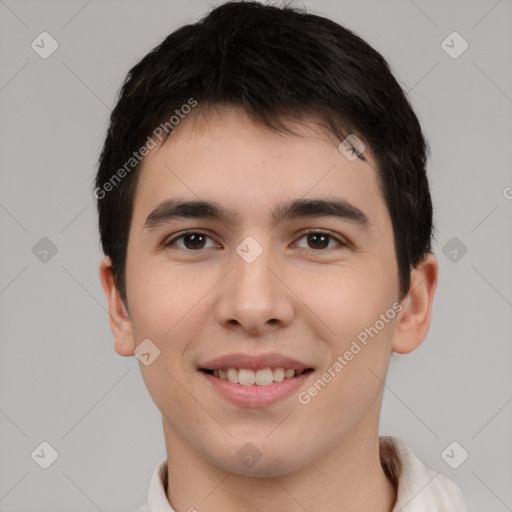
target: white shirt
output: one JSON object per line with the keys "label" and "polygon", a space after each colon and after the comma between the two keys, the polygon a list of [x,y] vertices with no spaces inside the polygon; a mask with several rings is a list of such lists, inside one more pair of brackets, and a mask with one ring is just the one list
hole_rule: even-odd
{"label": "white shirt", "polygon": [[[397,500],[392,512],[466,512],[466,510],[461,492],[455,483],[446,477],[426,467],[415,455],[402,439],[389,436],[380,436],[381,456],[381,462],[386,473],[398,484],[397,493]],[[175,512],[168,502],[166,494],[167,470],[167,460],[163,459],[156,467],[152,475],[147,504],[138,510],[138,512]],[[387,457],[382,454],[387,451]]]}

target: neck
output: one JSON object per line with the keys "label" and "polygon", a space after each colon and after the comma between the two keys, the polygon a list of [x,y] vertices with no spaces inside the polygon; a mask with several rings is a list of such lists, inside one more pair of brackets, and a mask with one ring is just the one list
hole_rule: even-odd
{"label": "neck", "polygon": [[176,512],[219,512],[258,512],[262,510],[269,512],[280,512],[284,510],[292,512],[337,512],[341,511],[360,512],[391,512],[396,500],[396,490],[381,466],[379,452],[379,441],[377,429],[360,429],[348,439],[309,464],[282,476],[254,477],[242,475],[223,470],[206,459],[167,427],[164,419],[164,429],[166,441],[168,462],[168,477],[167,498]]}

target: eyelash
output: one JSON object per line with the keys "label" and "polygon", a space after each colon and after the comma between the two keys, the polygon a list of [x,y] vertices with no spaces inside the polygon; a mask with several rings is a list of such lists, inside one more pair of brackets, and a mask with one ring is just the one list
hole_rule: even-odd
{"label": "eyelash", "polygon": [[[325,235],[336,242],[337,242],[338,246],[337,248],[349,247],[348,243],[342,240],[331,232],[325,230],[311,229],[302,233],[298,240],[310,234],[318,234]],[[212,239],[210,236],[203,232],[190,230],[191,231],[185,231],[176,236],[163,244],[164,248],[170,247],[175,244],[175,242],[189,235],[197,234],[198,235],[202,235]],[[329,250],[333,250],[333,248],[329,249],[328,248],[324,249],[305,249],[314,252],[324,252]],[[202,252],[203,248],[195,250],[180,247],[180,249],[184,250],[188,252]]]}

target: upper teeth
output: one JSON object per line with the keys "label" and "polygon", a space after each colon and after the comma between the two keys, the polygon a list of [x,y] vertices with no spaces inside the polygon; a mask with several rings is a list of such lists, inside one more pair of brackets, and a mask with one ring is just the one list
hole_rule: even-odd
{"label": "upper teeth", "polygon": [[291,378],[302,373],[302,371],[297,371],[293,369],[275,368],[273,369],[269,368],[261,369],[256,371],[249,369],[244,369],[228,368],[227,370],[221,369],[212,371],[215,376],[233,383],[238,383],[244,385],[268,385],[273,382],[280,382],[287,378]]}

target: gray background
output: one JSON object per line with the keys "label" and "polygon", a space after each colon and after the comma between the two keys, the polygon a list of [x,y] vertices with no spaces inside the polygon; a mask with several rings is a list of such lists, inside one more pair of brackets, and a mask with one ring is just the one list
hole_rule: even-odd
{"label": "gray background", "polygon": [[[145,388],[136,358],[124,358],[115,354],[97,269],[101,257],[91,185],[109,114],[117,92],[129,68],[174,29],[203,15],[209,7],[206,1],[46,1],[0,0],[1,67],[0,84],[2,185],[0,191],[2,258],[0,269],[1,346],[0,389],[0,511],[129,511],[145,503],[151,471],[165,455],[160,415]],[[330,17],[358,33],[386,57],[417,111],[432,149],[429,169],[437,226],[436,254],[440,264],[440,279],[429,336],[417,352],[392,359],[382,412],[381,433],[402,436],[426,464],[456,481],[463,491],[469,511],[503,512],[512,510],[512,342],[512,187],[512,55],[512,2],[504,0],[454,1],[399,0],[395,1],[306,1],[309,10]],[[42,59],[30,46],[42,31],[48,31],[60,46],[48,59]],[[45,440],[58,451],[58,459],[46,470],[36,464],[30,454]],[[470,454],[458,469],[452,469],[440,455],[455,440]],[[470,44],[457,59],[450,57],[440,43],[455,30]],[[58,250],[41,261],[41,246],[34,247],[43,236],[49,238]],[[461,458],[462,450],[456,446],[451,461]]]}

